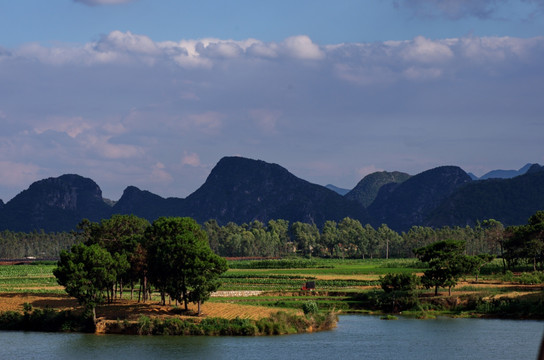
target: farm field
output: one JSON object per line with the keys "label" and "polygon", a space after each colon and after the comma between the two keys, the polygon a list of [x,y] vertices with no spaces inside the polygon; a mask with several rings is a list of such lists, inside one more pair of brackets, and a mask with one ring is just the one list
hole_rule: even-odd
{"label": "farm field", "polygon": [[[320,310],[334,310],[340,312],[369,312],[360,301],[362,295],[380,292],[379,278],[388,273],[412,273],[420,275],[424,270],[415,259],[373,260],[326,260],[320,259],[296,260],[233,261],[229,263],[231,268],[221,277],[222,285],[220,289],[224,296],[214,296],[202,305],[204,316],[230,318],[240,318],[259,319],[279,310],[301,312],[302,305],[309,300],[314,301]],[[56,265],[51,264],[0,265],[0,312],[9,310],[22,311],[23,304],[27,303],[36,308],[52,308],[62,310],[78,310],[79,306],[75,300],[68,297],[62,287],[58,285],[52,272]],[[453,290],[452,297],[472,295],[492,299],[532,296],[539,296],[542,285],[521,284],[516,281],[504,281],[500,274],[500,264],[496,261],[483,269],[477,284],[472,276],[461,280]],[[130,299],[130,291],[125,289],[122,299],[117,299],[113,305],[101,305],[97,310],[97,317],[110,320],[121,319],[134,320],[141,315],[156,317],[181,316],[175,304],[159,306],[158,295],[152,301],[145,304]],[[316,288],[312,291],[302,291],[302,286],[308,281],[314,282]],[[432,290],[421,289],[420,296],[430,296]],[[439,297],[447,297],[447,289],[440,289]],[[248,292],[260,292],[258,296],[247,296]],[[133,299],[137,299],[136,291]],[[196,311],[196,306],[190,310]]]}

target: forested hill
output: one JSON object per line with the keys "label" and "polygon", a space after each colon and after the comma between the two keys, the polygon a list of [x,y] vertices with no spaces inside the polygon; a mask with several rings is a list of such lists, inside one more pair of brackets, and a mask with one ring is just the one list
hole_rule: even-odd
{"label": "forested hill", "polygon": [[370,174],[364,177],[351,191],[346,194],[346,198],[360,202],[365,208],[372,204],[376,198],[380,189],[385,185],[392,184],[399,184],[410,178],[410,175],[402,172],[390,172],[382,171]]}
{"label": "forested hill", "polygon": [[103,200],[101,190],[95,182],[90,179],[68,173],[57,178],[49,178],[34,183],[3,206],[0,210],[0,229],[6,229],[14,231],[27,231],[43,229],[47,231],[68,231],[74,229],[76,224],[84,218],[97,221],[111,214],[111,209]]}
{"label": "forested hill", "polygon": [[411,226],[424,224],[429,214],[441,204],[443,200],[456,191],[459,187],[473,181],[460,167],[450,166],[443,166],[423,172],[408,179],[402,183],[391,186],[382,187],[375,200],[367,209],[374,219],[374,225],[378,226],[383,223],[396,230],[408,230]]}
{"label": "forested hill", "polygon": [[544,167],[535,164],[525,174],[509,179],[493,179],[476,181],[460,188],[441,203],[430,215],[425,223],[435,226],[452,225],[474,225],[476,220],[492,218],[498,220],[507,225],[524,224],[529,217],[538,210],[544,209]]}
{"label": "forested hill", "polygon": [[187,213],[199,221],[204,221],[212,218],[221,223],[232,221],[236,223],[248,222],[253,220],[286,219],[284,220],[321,224],[328,220],[339,221],[345,217],[357,218],[368,223],[369,219],[362,205],[345,198],[333,191],[322,186],[310,183],[295,176],[279,165],[257,160],[248,159],[237,157],[225,157],[216,165],[203,185],[186,199]]}
{"label": "forested hill", "polygon": [[161,216],[190,216],[201,222],[215,218],[221,225],[231,221],[240,224],[258,220],[265,223],[273,218],[313,223],[321,227],[326,220],[339,221],[348,216],[364,224],[369,223],[376,227],[384,223],[398,231],[406,230],[415,225],[441,226],[472,225],[478,220],[493,218],[507,225],[524,224],[529,216],[537,210],[544,209],[544,167],[535,164],[525,174],[514,178],[473,181],[462,169],[452,166],[435,168],[410,177],[401,173],[378,173],[367,176],[350,192],[350,196],[342,196],[327,188],[298,178],[279,165],[240,157],[227,157],[220,160],[201,187],[187,198],[164,198],[133,186],[128,186],[118,202],[104,200],[99,186],[92,180],[76,175],[65,175],[36,182],[5,204],[0,203],[0,230],[25,231],[42,230],[49,231],[71,231],[85,217],[95,222],[115,214],[133,214],[152,221]]}

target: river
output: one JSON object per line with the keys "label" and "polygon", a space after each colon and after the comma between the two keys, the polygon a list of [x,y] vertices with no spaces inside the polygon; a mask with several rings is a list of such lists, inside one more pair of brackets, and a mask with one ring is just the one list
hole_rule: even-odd
{"label": "river", "polygon": [[102,335],[0,331],[0,359],[74,359],[78,360],[119,359],[259,359],[334,359],[338,360],[359,359],[461,359],[465,360],[474,359],[536,359],[540,342],[544,331],[544,321],[483,319],[459,319],[443,318],[428,320],[405,318],[390,321],[380,320],[377,316],[343,315],[335,330],[317,333],[280,336],[252,337],[191,337],[157,336]]}

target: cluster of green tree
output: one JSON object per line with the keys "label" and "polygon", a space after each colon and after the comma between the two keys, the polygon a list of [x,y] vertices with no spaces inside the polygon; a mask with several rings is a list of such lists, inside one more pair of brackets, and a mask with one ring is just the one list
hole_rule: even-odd
{"label": "cluster of green tree", "polygon": [[[505,230],[500,222],[493,220],[487,220],[472,227],[444,227],[436,229],[429,227],[415,226],[404,232],[398,233],[384,224],[376,229],[367,223],[364,227],[358,220],[347,217],[339,222],[326,221],[320,230],[315,224],[298,222],[290,223],[284,219],[270,220],[267,224],[257,221],[240,225],[231,222],[224,226],[219,226],[216,220],[208,220],[202,226],[208,237],[209,245],[216,254],[228,257],[276,257],[295,254],[331,258],[387,258],[391,257],[404,258],[414,256],[413,249],[443,240],[464,240],[467,245],[466,254],[489,253],[499,255],[503,253]],[[0,233],[0,258],[22,258],[27,256],[51,258],[57,258],[60,250],[68,249],[82,238],[81,234],[36,232],[27,234],[5,231]],[[143,251],[137,248],[137,241],[130,235],[131,240],[115,241],[113,245],[108,245],[106,240],[100,240],[111,253]],[[89,233],[82,241],[87,241],[89,236],[96,238],[99,232],[85,219],[79,226],[88,229],[83,231]],[[146,220],[138,218],[141,228],[149,225]],[[93,227],[92,236],[89,232]]]}
{"label": "cluster of green tree", "polygon": [[364,227],[358,220],[347,217],[340,222],[326,221],[321,229],[313,224],[298,222],[290,223],[285,220],[270,220],[267,225],[257,221],[247,224],[238,225],[232,222],[220,227],[214,219],[205,222],[203,228],[208,234],[211,248],[219,255],[230,257],[276,257],[296,253],[301,255],[334,258],[367,258],[414,257],[413,249],[446,239],[465,241],[467,254],[472,255],[482,253],[500,254],[504,231],[503,224],[494,220],[487,220],[472,227],[444,227],[437,229],[429,227],[415,226],[406,232],[398,233],[384,224],[376,229],[367,223]]}
{"label": "cluster of green tree", "polygon": [[61,250],[70,249],[78,240],[73,234],[64,232],[58,233],[46,233],[43,231],[36,231],[27,233],[5,230],[0,232],[0,258],[5,259],[20,259],[29,257],[45,259],[56,259]]}
{"label": "cluster of green tree", "polygon": [[465,241],[448,240],[437,242],[415,250],[416,256],[423,262],[428,264],[428,268],[421,279],[422,284],[427,288],[434,288],[437,296],[439,287],[448,287],[448,292],[451,296],[451,289],[455,286],[462,275],[471,274],[478,275],[482,266],[494,259],[494,256],[489,254],[481,254],[474,256],[465,254],[466,246]]}
{"label": "cluster of green tree", "polygon": [[79,224],[81,242],[73,246],[71,250],[61,252],[57,267],[54,271],[58,283],[65,287],[67,293],[77,299],[85,308],[88,315],[96,322],[95,306],[106,301],[110,304],[117,295],[122,296],[123,284],[130,284],[132,299],[135,284],[139,284],[138,301],[145,301],[153,288],[160,292],[162,303],[166,302],[167,295],[173,300],[184,303],[186,311],[190,302],[197,303],[200,315],[200,304],[209,298],[210,294],[219,287],[218,276],[227,270],[226,261],[214,253],[209,247],[207,235],[192,218],[159,218],[151,224],[146,220],[132,215],[115,215],[96,224],[85,219]]}
{"label": "cluster of green tree", "polygon": [[[224,226],[219,226],[215,220],[206,221],[202,226],[208,237],[209,245],[216,254],[228,257],[276,257],[295,254],[310,256],[333,258],[365,258],[414,257],[413,250],[439,241],[448,240],[465,241],[467,255],[487,253],[503,257],[505,261],[504,267],[512,268],[532,262],[535,269],[539,263],[542,268],[544,243],[542,232],[543,211],[539,211],[532,216],[527,225],[504,228],[500,222],[492,219],[478,223],[473,227],[447,227],[437,228],[414,226],[407,231],[399,233],[394,231],[384,224],[376,229],[368,224],[364,226],[357,220],[346,217],[341,222],[326,221],[321,229],[313,224],[298,222],[290,223],[286,220],[271,220],[266,225],[259,221],[240,225],[231,222]],[[0,258],[49,257],[56,258],[61,249],[68,249],[81,238],[81,234],[32,232],[27,234],[4,231],[0,233]],[[106,240],[101,240],[111,253],[137,253],[143,251],[135,237],[131,237],[131,242],[123,241],[108,245]],[[97,238],[98,230],[89,231],[97,226],[84,220],[80,225],[88,230],[82,231],[92,237]],[[142,228],[149,225],[146,220],[138,218]]]}
{"label": "cluster of green tree", "polygon": [[379,301],[374,301],[382,310],[396,312],[415,308],[421,304],[415,291],[421,286],[427,288],[434,288],[437,296],[439,287],[447,287],[450,297],[452,288],[456,285],[461,276],[470,274],[476,275],[476,281],[481,268],[495,258],[492,254],[466,255],[466,245],[465,241],[446,240],[433,243],[414,250],[416,256],[428,266],[422,277],[411,274],[388,274],[380,279],[380,284],[385,293],[378,297]]}
{"label": "cluster of green tree", "polygon": [[528,224],[519,226],[513,226],[506,228],[506,235],[503,242],[503,258],[509,268],[513,269],[516,265],[523,264],[532,264],[533,271],[536,271],[538,266],[544,270],[544,211],[538,211],[528,219]]}

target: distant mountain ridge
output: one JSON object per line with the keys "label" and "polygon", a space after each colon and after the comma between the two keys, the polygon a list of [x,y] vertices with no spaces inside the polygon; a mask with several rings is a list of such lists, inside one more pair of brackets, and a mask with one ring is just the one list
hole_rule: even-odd
{"label": "distant mountain ridge", "polygon": [[479,180],[494,179],[496,178],[501,179],[507,179],[515,177],[521,175],[525,174],[531,167],[531,166],[536,164],[528,163],[518,170],[493,170],[485,174],[478,178]]}
{"label": "distant mountain ridge", "polygon": [[375,200],[368,208],[374,220],[374,225],[378,226],[382,223],[388,224],[388,226],[395,229],[406,230],[413,225],[425,223],[428,216],[445,199],[457,190],[461,186],[473,181],[461,168],[453,166],[442,166],[421,173],[409,178],[403,182],[395,184],[391,187],[381,190]]}
{"label": "distant mountain ridge", "polygon": [[348,189],[341,188],[331,184],[327,184],[325,187],[328,189],[333,191],[343,196],[347,194],[350,190]]}
{"label": "distant mountain ridge", "polygon": [[73,174],[38,181],[6,203],[0,202],[0,230],[25,231],[42,230],[49,231],[71,231],[84,217],[94,222],[115,214],[133,214],[152,221],[160,216],[191,216],[201,223],[209,219],[216,219],[221,225],[231,221],[240,224],[258,220],[264,222],[273,219],[314,223],[320,226],[327,220],[339,221],[347,216],[376,227],[384,223],[398,231],[404,231],[415,225],[436,226],[458,226],[473,225],[478,220],[493,218],[508,225],[525,223],[529,215],[544,207],[544,167],[533,163],[524,174],[510,179],[496,179],[473,181],[467,173],[455,166],[444,166],[428,170],[413,176],[398,172],[379,172],[366,176],[345,197],[327,188],[296,177],[280,165],[239,157],[225,157],[218,162],[202,186],[186,198],[165,198],[129,185],[117,203],[103,198],[99,186],[92,180]]}
{"label": "distant mountain ridge", "polygon": [[224,157],[214,168],[203,185],[192,194],[186,198],[187,213],[199,221],[203,221],[213,218],[222,224],[231,221],[238,223],[248,222],[254,220],[265,220],[282,218],[291,221],[313,222],[317,224],[322,224],[327,220],[340,220],[347,216],[363,219],[367,217],[364,209],[357,203],[346,199],[335,192],[319,185],[313,184],[298,178],[279,165],[257,160],[235,157]]}
{"label": "distant mountain ridge", "polygon": [[482,180],[473,182],[453,193],[435,209],[431,213],[425,223],[435,226],[442,226],[452,224],[473,226],[477,220],[492,218],[507,224],[525,224],[528,218],[537,211],[544,209],[544,167],[534,163],[525,174],[508,179],[494,179]]}
{"label": "distant mountain ridge", "polygon": [[87,218],[93,221],[97,221],[111,214],[111,208],[103,200],[101,190],[95,182],[90,179],[74,174],[67,174],[56,178],[49,178],[35,182],[30,187],[19,194],[0,209],[0,229],[8,229],[14,231],[26,231],[44,229],[52,231],[70,230],[75,229],[75,225],[83,218]]}

